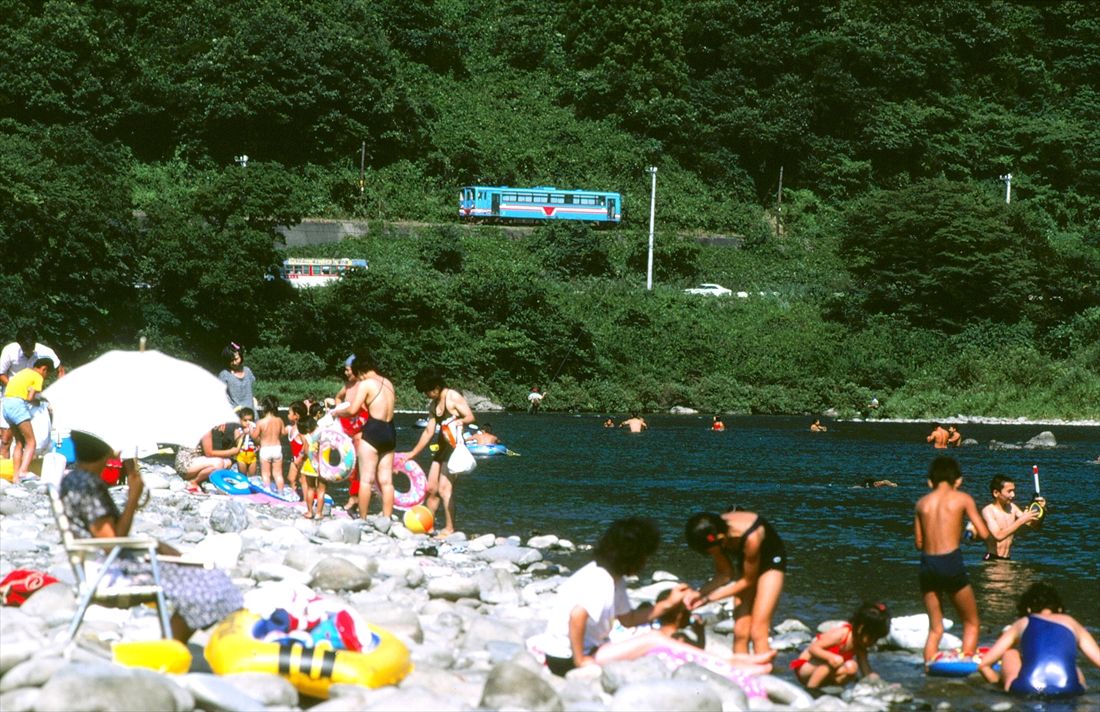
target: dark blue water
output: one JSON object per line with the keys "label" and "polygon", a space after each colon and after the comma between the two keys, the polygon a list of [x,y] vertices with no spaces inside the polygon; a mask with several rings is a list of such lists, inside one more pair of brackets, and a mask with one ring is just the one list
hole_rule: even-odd
{"label": "dark blue water", "polygon": [[[709,431],[710,417],[649,417],[650,431],[635,435],[603,428],[597,416],[484,414],[504,443],[522,456],[485,459],[474,473],[460,481],[456,491],[458,528],[472,535],[553,533],[578,543],[593,543],[613,519],[640,514],[658,521],[664,540],[648,571],[664,568],[697,585],[709,576],[708,562],[683,544],[683,522],[696,510],[722,511],[735,504],[767,516],[785,540],[790,558],[786,585],[774,622],[793,616],[814,627],[822,620],[847,617],[862,599],[884,600],[897,616],[924,612],[916,584],[916,553],[913,542],[913,505],[926,491],[926,471],[936,453],[924,440],[931,426],[917,423],[829,423],[828,433],[808,433],[809,418],[783,417],[728,418],[726,432]],[[1040,467],[1041,489],[1052,510],[1042,531],[1016,537],[1012,562],[981,563],[982,545],[964,547],[982,618],[982,644],[992,644],[1001,628],[1015,619],[1015,598],[1033,581],[1044,578],[1058,587],[1070,612],[1096,633],[1100,627],[1100,545],[1096,544],[1100,487],[1100,427],[969,425],[960,427],[964,437],[978,439],[980,446],[951,450],[963,466],[964,488],[982,507],[988,500],[988,482],[995,473],[1015,476],[1020,503],[1031,500],[1033,463]],[[894,657],[879,671],[928,701],[950,700],[954,707],[996,703],[1004,698],[975,682],[926,680],[914,663]],[[1045,429],[1057,436],[1059,448],[1040,451],[989,450],[988,441],[1024,442]],[[399,449],[409,449],[418,434],[411,416],[399,416]],[[1081,709],[1100,707],[1100,694],[1096,692],[1068,706],[1036,706],[1042,709]],[[852,488],[868,478],[893,480],[898,488]],[[1092,689],[1100,688],[1100,676],[1092,666],[1086,672]]]}

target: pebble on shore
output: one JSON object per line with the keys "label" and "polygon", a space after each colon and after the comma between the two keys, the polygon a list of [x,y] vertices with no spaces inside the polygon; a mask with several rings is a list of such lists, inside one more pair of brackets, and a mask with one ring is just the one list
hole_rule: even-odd
{"label": "pebble on shore", "polygon": [[[694,665],[670,670],[655,657],[575,670],[563,678],[551,675],[526,649],[526,639],[543,631],[554,593],[570,572],[551,560],[556,552],[577,550],[573,543],[550,534],[522,539],[484,534],[471,539],[459,531],[440,543],[385,519],[309,521],[294,507],[243,504],[226,496],[190,496],[168,467],[141,464],[152,497],[135,518],[133,533],[150,535],[227,570],[248,601],[279,586],[298,583],[335,598],[372,623],[392,632],[409,648],[415,669],[398,686],[376,689],[334,684],[328,700],[313,704],[282,678],[261,673],[217,677],[205,669],[201,651],[209,632],[199,631],[192,640],[193,671],[175,676],[111,663],[110,642],[153,639],[160,635],[155,611],[146,607],[123,610],[90,607],[75,645],[66,650],[61,642],[75,609],[72,572],[57,536],[44,487],[39,481],[0,482],[0,577],[17,568],[45,571],[60,581],[33,594],[23,606],[0,608],[0,709],[12,712],[58,710],[295,710],[308,706],[315,711],[405,709],[641,710],[658,708],[704,710],[768,709],[883,709],[908,696],[900,686],[868,681],[816,701],[779,671],[764,681],[773,701],[748,700],[736,685]],[[775,646],[791,650],[805,644],[812,634],[800,621],[785,621],[776,627]],[[656,572],[646,585],[631,590],[635,602],[649,601],[678,579],[668,572]],[[729,652],[722,619],[710,616],[713,650]]]}

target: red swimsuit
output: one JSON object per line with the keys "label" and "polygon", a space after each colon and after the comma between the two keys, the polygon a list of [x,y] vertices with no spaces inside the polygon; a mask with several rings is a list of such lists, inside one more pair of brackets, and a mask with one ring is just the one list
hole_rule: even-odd
{"label": "red swimsuit", "polygon": [[[847,628],[847,632],[840,643],[826,649],[829,653],[837,654],[841,656],[845,662],[853,659],[855,654],[854,649],[846,652],[841,650],[848,641],[851,635],[851,623],[845,623],[841,625]],[[810,659],[805,659],[800,656],[790,662],[789,666],[791,670],[797,672],[802,666],[810,661]],[[815,639],[821,637],[820,633]]]}

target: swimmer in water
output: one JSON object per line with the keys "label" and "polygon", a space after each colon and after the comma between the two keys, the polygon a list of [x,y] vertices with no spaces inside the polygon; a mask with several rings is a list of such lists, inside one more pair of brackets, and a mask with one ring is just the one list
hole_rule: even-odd
{"label": "swimmer in water", "polygon": [[808,429],[812,432],[827,432],[828,428],[822,424],[819,418],[813,421]]}
{"label": "swimmer in water", "polygon": [[603,428],[616,428],[613,418],[606,418],[603,423]]}
{"label": "swimmer in water", "polygon": [[639,416],[636,412],[632,412],[629,418],[620,423],[619,428],[628,428],[630,433],[639,433],[648,429],[648,426],[644,419]]}
{"label": "swimmer in water", "polygon": [[724,431],[726,427],[720,415],[714,415],[712,421],[711,429],[715,431]]}
{"label": "swimmer in water", "polygon": [[[981,510],[982,517],[992,536],[986,541],[987,551],[982,560],[988,561],[1002,559],[1010,559],[1011,547],[1016,533],[1022,526],[1035,527],[1042,523],[1038,513],[1030,508],[1023,510],[1015,504],[1016,486],[1012,480],[1003,475],[995,475],[990,482],[990,491],[994,501]],[[1040,497],[1036,501],[1045,507],[1045,499]]]}
{"label": "swimmer in water", "polygon": [[933,447],[937,449],[943,449],[947,448],[950,435],[946,429],[939,423],[936,423],[932,432],[927,436],[926,441],[933,444]]}
{"label": "swimmer in water", "polygon": [[[1054,587],[1044,582],[1037,582],[1027,589],[1019,599],[1018,612],[1021,617],[1004,631],[992,648],[984,655],[978,669],[985,679],[1011,693],[1022,695],[1068,696],[1085,693],[1084,675],[1075,662],[1078,648],[1095,666],[1100,667],[1100,647],[1087,629],[1066,613],[1059,595]],[[997,661],[1003,662],[1000,674],[993,667]]]}
{"label": "swimmer in water", "polygon": [[948,425],[948,434],[947,447],[960,447],[962,444],[962,436],[955,425]]}
{"label": "swimmer in water", "polygon": [[858,485],[852,488],[868,488],[891,487],[898,487],[897,483],[887,479],[875,480],[871,478],[868,478],[863,481],[862,485]]}

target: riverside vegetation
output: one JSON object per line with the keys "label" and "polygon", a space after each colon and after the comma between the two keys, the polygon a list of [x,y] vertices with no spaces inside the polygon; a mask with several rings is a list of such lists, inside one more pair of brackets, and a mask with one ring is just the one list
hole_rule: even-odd
{"label": "riverside vegetation", "polygon": [[[399,383],[425,365],[443,365],[457,384],[515,408],[535,383],[549,392],[544,407],[570,410],[697,409],[753,413],[858,412],[877,396],[880,416],[933,417],[962,413],[1009,417],[1096,419],[1100,412],[1100,107],[1094,84],[1100,21],[1093,3],[871,3],[697,2],[386,0],[378,2],[200,2],[184,13],[162,3],[16,3],[3,15],[6,88],[0,98],[0,247],[5,273],[0,296],[13,327],[29,322],[74,365],[144,334],[161,350],[211,364],[226,341],[243,343],[262,387],[288,397],[331,388],[350,344],[369,343]],[[456,187],[471,183],[599,188],[624,192],[624,225],[607,233],[562,224],[535,229],[516,240],[499,229],[454,227]],[[368,220],[369,235],[314,253],[370,259],[370,270],[329,289],[295,293],[275,277],[282,258],[276,228],[307,216]],[[644,292],[649,165],[658,166],[656,289]],[[746,299],[691,297],[681,290],[698,281],[715,281],[753,295]],[[1012,172],[1010,205],[996,176]],[[784,187],[782,212],[773,209],[780,169]],[[403,388],[403,407],[422,405],[410,388]],[[398,220],[427,224],[395,230]]]}

